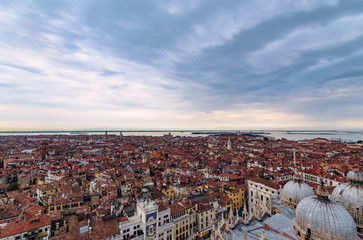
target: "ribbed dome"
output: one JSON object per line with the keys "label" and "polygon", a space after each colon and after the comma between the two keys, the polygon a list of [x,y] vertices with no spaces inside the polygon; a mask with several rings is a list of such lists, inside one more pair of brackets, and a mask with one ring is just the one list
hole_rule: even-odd
{"label": "ribbed dome", "polygon": [[362,184],[363,182],[363,172],[358,170],[357,168],[356,170],[355,170],[348,172],[347,177],[348,180],[353,183],[358,183]]}
{"label": "ribbed dome", "polygon": [[292,203],[297,205],[301,200],[309,196],[315,195],[313,190],[310,186],[303,182],[299,176],[298,176],[293,178],[295,179],[290,181],[284,185],[282,195],[285,201]]}
{"label": "ribbed dome", "polygon": [[295,227],[297,230],[305,235],[309,234],[312,239],[319,240],[327,239],[332,240],[338,239],[353,240],[357,240],[357,231],[354,220],[347,210],[343,206],[336,202],[331,200],[327,197],[327,190],[323,187],[318,190],[318,196],[311,196],[304,199],[299,203],[296,210]]}
{"label": "ribbed dome", "polygon": [[357,170],[349,172],[347,176],[349,180],[349,182],[340,185],[336,187],[332,193],[331,198],[336,201],[343,205],[349,212],[351,214],[357,225],[363,226],[363,186],[362,181],[363,173]]}

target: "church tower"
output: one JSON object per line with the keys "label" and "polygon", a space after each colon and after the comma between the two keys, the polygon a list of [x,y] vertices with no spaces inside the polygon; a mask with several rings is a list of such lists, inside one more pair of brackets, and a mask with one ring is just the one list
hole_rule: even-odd
{"label": "church tower", "polygon": [[229,137],[227,143],[227,148],[228,150],[232,150],[231,141]]}
{"label": "church tower", "polygon": [[39,151],[41,160],[45,160],[47,151],[47,143],[45,142],[41,142],[40,144]]}

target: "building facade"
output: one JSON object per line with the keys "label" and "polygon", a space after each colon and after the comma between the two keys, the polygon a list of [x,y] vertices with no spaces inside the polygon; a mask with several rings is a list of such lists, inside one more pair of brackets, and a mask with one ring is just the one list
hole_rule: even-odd
{"label": "building facade", "polygon": [[146,240],[149,239],[153,239],[170,240],[174,239],[174,225],[170,218],[170,208],[158,205],[153,201],[142,200],[137,203],[137,207],[136,214],[130,218],[126,217],[123,217],[119,224],[120,235],[116,237],[117,240],[126,239],[136,239],[134,240],[142,239]]}
{"label": "building facade", "polygon": [[257,208],[259,204],[267,205],[272,198],[273,196],[280,195],[282,191],[281,186],[278,184],[267,180],[255,178],[254,179],[248,180],[248,188],[249,194],[248,192],[249,200],[248,198],[249,208],[249,212],[254,212],[256,208]]}

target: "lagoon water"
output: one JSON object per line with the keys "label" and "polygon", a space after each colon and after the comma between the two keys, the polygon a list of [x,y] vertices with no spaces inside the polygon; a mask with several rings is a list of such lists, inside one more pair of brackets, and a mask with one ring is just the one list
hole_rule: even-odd
{"label": "lagoon water", "polygon": [[308,131],[291,131],[281,130],[277,130],[275,131],[265,131],[271,133],[268,135],[274,137],[277,139],[285,138],[289,140],[301,140],[305,139],[324,138],[331,140],[331,139],[345,141],[349,142],[353,141],[355,142],[359,140],[363,140],[363,131]]}

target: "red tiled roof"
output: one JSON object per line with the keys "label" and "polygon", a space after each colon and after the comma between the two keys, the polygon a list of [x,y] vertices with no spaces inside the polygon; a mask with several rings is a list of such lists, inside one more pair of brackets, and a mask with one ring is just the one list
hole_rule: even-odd
{"label": "red tiled roof", "polygon": [[273,188],[277,190],[280,189],[280,185],[278,183],[271,181],[273,180],[268,180],[260,178],[252,178],[248,180],[251,181],[262,184],[268,187]]}

